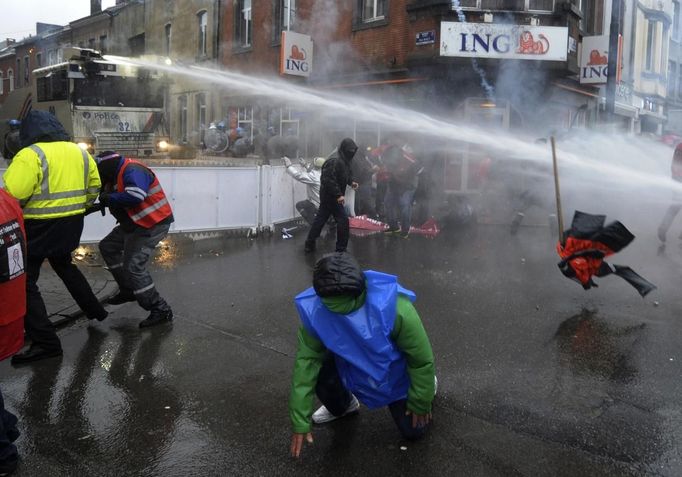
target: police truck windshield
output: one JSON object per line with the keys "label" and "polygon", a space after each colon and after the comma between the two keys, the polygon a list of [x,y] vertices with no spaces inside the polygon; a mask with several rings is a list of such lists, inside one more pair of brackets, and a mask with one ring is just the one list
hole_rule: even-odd
{"label": "police truck windshield", "polygon": [[99,75],[93,78],[75,79],[72,97],[72,101],[75,106],[92,106],[136,108],[163,108],[163,95],[161,89],[148,79],[129,77],[109,76],[105,77]]}

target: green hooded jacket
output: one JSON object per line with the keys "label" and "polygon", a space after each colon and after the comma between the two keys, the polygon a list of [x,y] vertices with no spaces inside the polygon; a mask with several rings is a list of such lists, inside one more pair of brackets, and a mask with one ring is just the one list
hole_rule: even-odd
{"label": "green hooded jacket", "polygon": [[[434,357],[429,340],[418,313],[408,298],[399,294],[397,302],[397,315],[390,337],[396,343],[397,347],[406,357],[410,382],[407,400],[407,408],[416,414],[422,415],[430,412],[434,393]],[[311,431],[311,416],[313,412],[316,382],[327,350],[322,342],[310,335],[302,325],[298,331],[298,347],[292,381],[292,385],[289,403],[289,411],[294,433],[306,433]],[[340,314],[347,314],[360,308],[365,303],[366,291],[356,299],[346,296],[322,298],[323,303],[330,311]]]}

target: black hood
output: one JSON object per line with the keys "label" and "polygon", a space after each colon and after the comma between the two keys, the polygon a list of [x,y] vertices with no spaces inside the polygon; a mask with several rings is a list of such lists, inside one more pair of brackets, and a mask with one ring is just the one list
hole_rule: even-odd
{"label": "black hood", "polygon": [[20,140],[22,148],[40,142],[70,141],[70,137],[62,125],[55,116],[45,111],[31,110],[21,123],[20,134]]}
{"label": "black hood", "polygon": [[353,256],[345,252],[338,252],[324,256],[319,260],[315,266],[313,277],[313,285],[317,295],[321,297],[344,296],[349,296],[356,297],[361,295],[365,289],[365,277],[358,263]]}
{"label": "black hood", "polygon": [[98,166],[98,170],[102,184],[110,184],[115,185],[117,178],[119,168],[123,158],[118,154],[112,151],[106,151],[97,155],[96,159]]}
{"label": "black hood", "polygon": [[344,138],[338,148],[338,153],[339,157],[347,163],[350,163],[358,149],[358,147],[354,141],[350,138]]}

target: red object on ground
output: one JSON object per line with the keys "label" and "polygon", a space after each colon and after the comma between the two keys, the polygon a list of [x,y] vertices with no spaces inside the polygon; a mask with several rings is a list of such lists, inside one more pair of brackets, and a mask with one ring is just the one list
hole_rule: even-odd
{"label": "red object on ground", "polygon": [[0,242],[10,246],[0,246],[0,253],[4,254],[0,259],[7,261],[8,273],[15,278],[0,282],[0,361],[16,353],[22,348],[24,341],[24,318],[26,311],[26,275],[24,271],[25,263],[25,234],[22,213],[17,201],[6,193],[3,189],[0,189],[0,238]]}
{"label": "red object on ground", "polygon": [[430,237],[435,237],[440,233],[440,229],[435,219],[431,218],[426,221],[419,227],[410,226],[410,234],[415,234],[422,235]]}
{"label": "red object on ground", "polygon": [[362,216],[349,217],[349,224],[350,228],[373,231],[382,231],[388,229],[388,225],[380,221],[369,218],[365,215],[360,215]]}

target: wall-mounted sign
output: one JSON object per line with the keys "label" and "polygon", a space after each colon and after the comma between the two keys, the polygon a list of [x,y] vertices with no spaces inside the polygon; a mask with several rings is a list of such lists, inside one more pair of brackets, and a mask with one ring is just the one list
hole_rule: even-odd
{"label": "wall-mounted sign", "polygon": [[556,27],[502,24],[447,22],[441,22],[440,49],[440,56],[509,59],[518,59],[548,61],[566,61],[568,45],[568,27]]}
{"label": "wall-mounted sign", "polygon": [[599,36],[583,37],[580,61],[580,84],[606,84],[608,75],[608,61],[609,39],[609,35],[603,35]]}
{"label": "wall-mounted sign", "polygon": [[282,31],[281,42],[280,69],[280,74],[284,74],[308,77],[312,71],[313,61],[313,43],[310,36],[301,34],[291,31]]}
{"label": "wall-mounted sign", "polygon": [[417,46],[429,44],[435,44],[435,29],[430,31],[418,32],[416,35],[416,41],[415,43]]}

